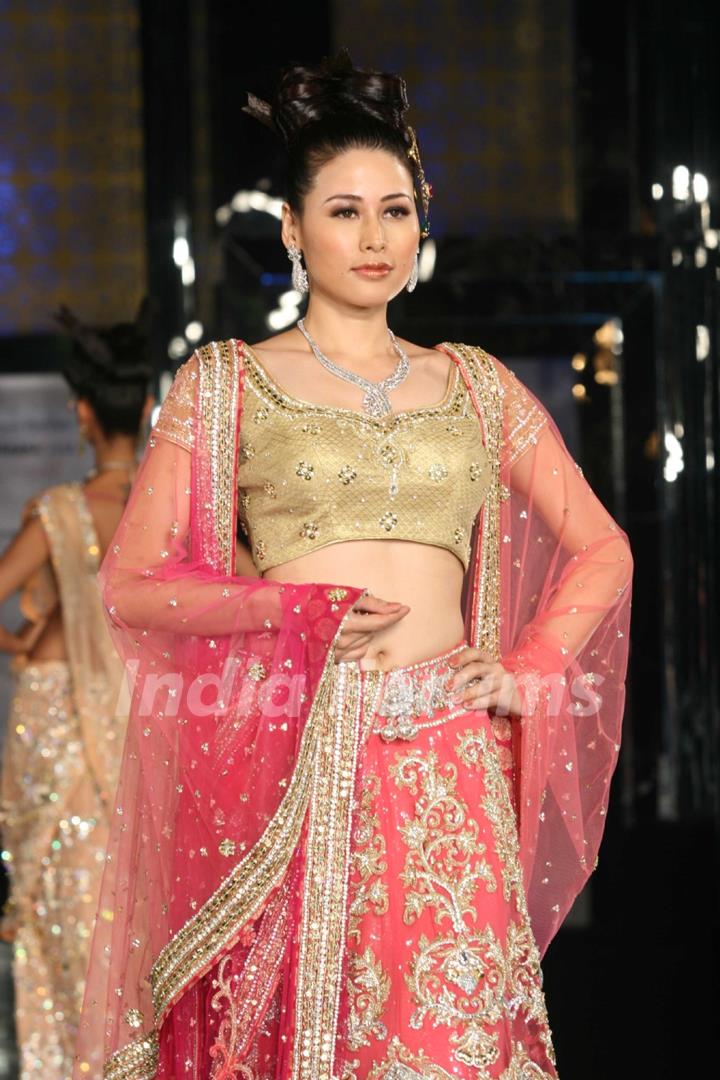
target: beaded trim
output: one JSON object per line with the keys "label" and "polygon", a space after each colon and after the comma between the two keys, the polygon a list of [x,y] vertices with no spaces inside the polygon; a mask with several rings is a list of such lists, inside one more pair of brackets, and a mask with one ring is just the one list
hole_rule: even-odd
{"label": "beaded trim", "polygon": [[377,709],[373,731],[386,741],[411,740],[423,729],[445,723],[466,713],[467,709],[460,707],[447,711],[452,704],[445,685],[454,673],[447,666],[447,659],[468,647],[463,643],[451,651],[439,657],[413,665],[392,669],[386,673],[383,682],[380,703]]}
{"label": "beaded trim", "polygon": [[292,1080],[330,1080],[334,1077],[333,1054],[337,1033],[346,937],[346,916],[349,882],[354,786],[359,753],[362,695],[361,681],[348,663],[339,662],[331,677],[332,684],[330,707],[325,709],[325,726],[318,743],[314,761],[306,845],[300,940],[295,993],[295,1035],[292,1064]]}
{"label": "beaded trim", "polygon": [[236,513],[235,466],[238,431],[238,407],[240,360],[237,343],[233,341],[215,342],[198,350],[199,376],[198,394],[199,422],[202,426],[205,448],[210,460],[210,491],[201,491],[201,496],[211,510],[215,528],[203,531],[204,557],[220,573],[233,574],[235,551],[235,534],[234,525]]}
{"label": "beaded trim", "polygon": [[448,345],[458,358],[475,407],[483,426],[486,448],[492,473],[492,481],[482,508],[480,566],[474,582],[472,602],[472,628],[471,639],[475,647],[489,653],[497,660],[500,655],[500,506],[503,495],[501,480],[501,454],[503,442],[503,387],[492,357],[480,348],[457,343]]}
{"label": "beaded trim", "polygon": [[149,1034],[133,1041],[114,1053],[106,1062],[103,1069],[103,1080],[153,1080],[157,1072],[159,1053],[158,1034],[154,1031]]}
{"label": "beaded trim", "polygon": [[274,404],[292,411],[300,409],[320,415],[329,415],[358,420],[361,424],[373,426],[385,426],[402,418],[433,416],[451,411],[458,400],[465,396],[466,390],[459,377],[458,364],[454,363],[443,398],[437,403],[412,409],[398,411],[379,418],[371,417],[356,410],[339,406],[323,405],[306,401],[288,394],[275,382],[249,347],[243,342],[242,351],[247,362],[246,369],[249,378],[249,384],[260,397],[264,396]]}

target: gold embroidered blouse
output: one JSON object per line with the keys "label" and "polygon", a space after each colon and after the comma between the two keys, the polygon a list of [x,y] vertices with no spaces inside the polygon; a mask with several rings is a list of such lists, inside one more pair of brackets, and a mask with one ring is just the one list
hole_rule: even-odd
{"label": "gold embroidered blouse", "polygon": [[490,486],[491,472],[478,418],[457,365],[453,364],[446,393],[437,405],[403,411],[377,420],[350,409],[316,405],[291,397],[277,385],[247,346],[243,347],[245,379],[238,468],[238,514],[257,568],[262,571],[329,544],[354,539],[402,539],[440,546],[453,552],[466,569],[469,561],[471,528]]}

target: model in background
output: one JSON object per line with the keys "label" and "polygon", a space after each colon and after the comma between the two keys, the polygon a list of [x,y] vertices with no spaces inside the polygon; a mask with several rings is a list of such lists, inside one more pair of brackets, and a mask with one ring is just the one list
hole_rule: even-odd
{"label": "model in background", "polygon": [[[113,924],[97,922],[74,1076],[211,1080],[551,1080],[556,1073],[541,983],[540,957],[595,864],[620,737],[632,558],[625,537],[589,488],[544,409],[503,365],[478,347],[448,343],[431,348],[393,337],[387,323],[388,301],[417,282],[418,241],[426,231],[429,196],[401,77],[355,69],[345,53],[317,67],[294,66],[284,74],[273,106],[252,98],[249,109],[285,139],[289,167],[281,233],[298,291],[309,291],[308,315],[294,328],[253,346],[237,339],[204,347],[182,366],[162,410],[125,514],[100,573],[117,646],[138,674],[101,906],[114,908]],[[248,550],[235,554],[236,520],[247,532]]]}
{"label": "model in background", "polygon": [[90,940],[97,907],[110,816],[123,745],[125,720],[117,713],[123,670],[106,626],[96,577],[102,556],[119,522],[134,477],[139,434],[153,401],[146,395],[151,369],[146,358],[146,330],[143,312],[137,324],[121,324],[104,331],[84,327],[65,309],[58,318],[73,337],[73,351],[63,371],[72,391],[80,434],[94,448],[95,466],[84,482],[58,484],[34,496],[26,506],[21,528],[0,559],[0,603],[19,589],[26,625],[19,634],[2,629],[0,648],[15,654],[12,664],[15,684],[4,747],[1,825],[4,845],[10,855],[11,894],[2,924],[3,936],[14,941],[16,1028],[23,1079],[64,1080],[70,1076]]}

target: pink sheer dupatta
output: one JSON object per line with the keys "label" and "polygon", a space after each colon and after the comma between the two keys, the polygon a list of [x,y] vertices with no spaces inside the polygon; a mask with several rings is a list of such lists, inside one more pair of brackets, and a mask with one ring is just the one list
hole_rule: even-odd
{"label": "pink sheer dupatta", "polygon": [[453,345],[478,409],[496,478],[476,525],[466,589],[465,621],[469,641],[501,661],[517,677],[525,701],[524,716],[513,719],[514,798],[529,915],[541,956],[595,867],[604,825],[611,781],[619,752],[627,662],[632,558],[627,538],[593,493],[566,448],[556,426],[536,398],[505,366],[482,350]]}
{"label": "pink sheer dupatta", "polygon": [[[334,666],[334,640],[362,590],[333,584],[290,585],[235,574],[236,466],[242,395],[241,351],[237,341],[205,347],[182,367],[163,407],[121,524],[100,573],[111,629],[131,680],[132,706],[87,986],[74,1078],[249,1077],[246,1064],[279,987],[282,991],[276,1078],[332,1080],[342,994],[349,854],[354,796],[362,770],[359,703]],[[515,798],[529,911],[540,949],[544,949],[594,865],[618,746],[627,648],[628,584],[631,562],[625,538],[588,488],[542,408],[504,367],[477,348],[445,346],[460,368],[479,416],[494,471],[492,487],[476,523],[464,598],[468,637],[524,678],[526,715],[514,723]]]}

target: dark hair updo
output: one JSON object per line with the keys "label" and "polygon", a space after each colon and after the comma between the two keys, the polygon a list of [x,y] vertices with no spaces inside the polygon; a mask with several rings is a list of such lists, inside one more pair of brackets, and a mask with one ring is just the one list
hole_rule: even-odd
{"label": "dark hair updo", "polygon": [[355,68],[346,49],[342,49],[336,56],[325,59],[315,66],[294,65],[285,69],[281,76],[272,106],[249,94],[244,110],[282,136],[287,150],[286,199],[292,210],[299,212],[319,170],[337,155],[352,149],[362,148],[386,150],[406,166],[415,184],[418,180],[417,167],[410,155],[414,141],[413,131],[403,117],[409,108],[404,79],[399,75]]}
{"label": "dark hair updo", "polygon": [[72,351],[62,366],[62,372],[75,397],[89,402],[106,436],[121,434],[138,436],[144,406],[153,370],[148,357],[148,347],[150,324],[150,303],[144,299],[134,323],[119,323],[107,328],[96,328],[85,325],[64,305],[54,317],[72,339]]}

